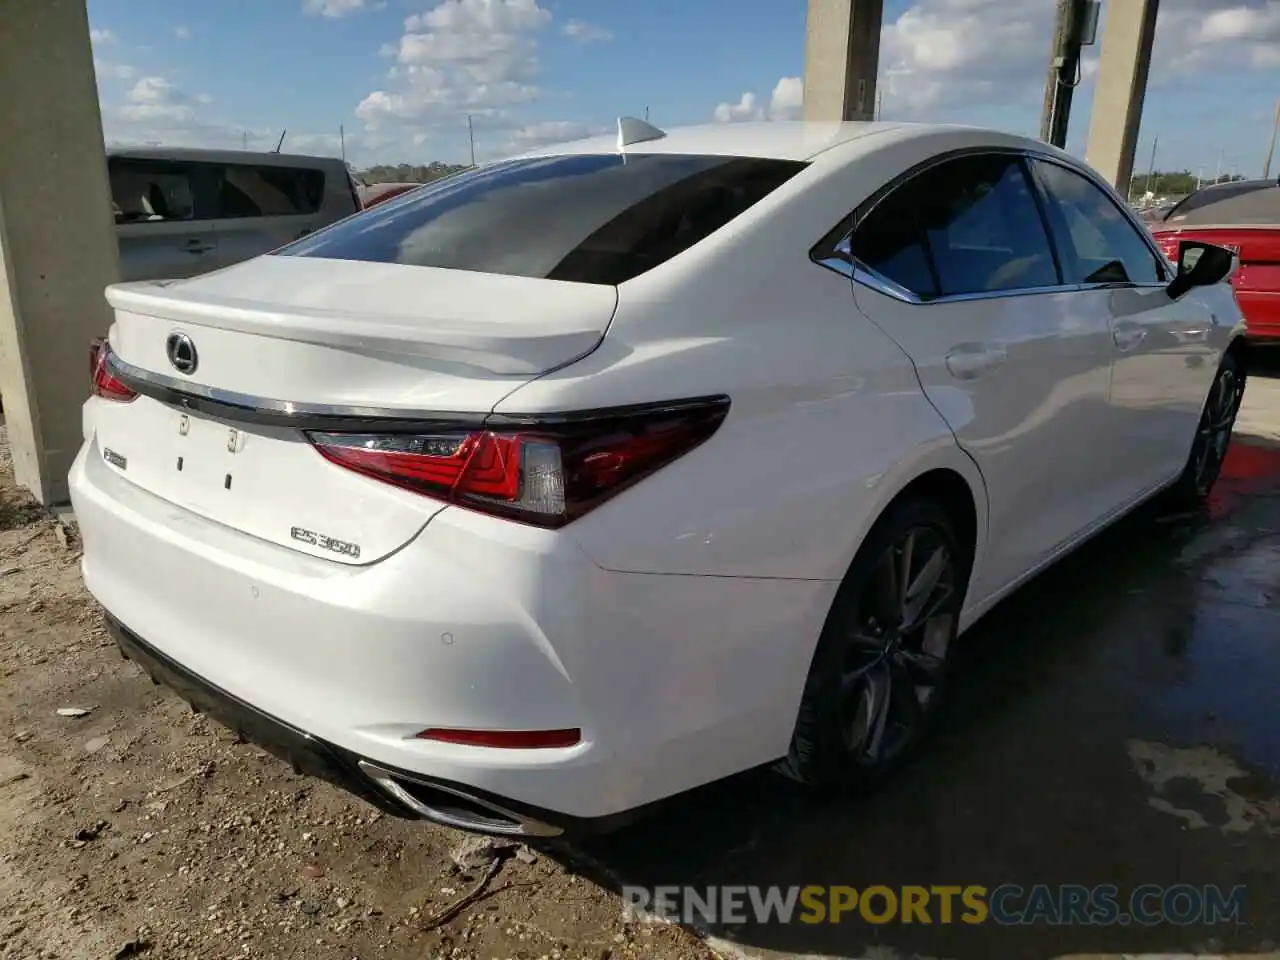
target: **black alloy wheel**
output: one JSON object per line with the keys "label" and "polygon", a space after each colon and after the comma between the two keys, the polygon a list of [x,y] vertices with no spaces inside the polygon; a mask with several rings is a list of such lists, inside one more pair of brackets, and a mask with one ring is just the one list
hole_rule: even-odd
{"label": "black alloy wheel", "polygon": [[1220,475],[1229,447],[1234,426],[1243,398],[1246,382],[1246,376],[1237,357],[1229,353],[1224,357],[1207,397],[1184,471],[1169,491],[1174,501],[1189,505],[1202,502],[1210,495]]}
{"label": "black alloy wheel", "polygon": [[920,500],[896,504],[872,531],[846,577],[818,645],[806,685],[790,752],[781,771],[806,784],[870,786],[882,779],[908,757],[927,732],[944,690],[968,575],[967,554],[958,546],[947,514],[932,501]]}

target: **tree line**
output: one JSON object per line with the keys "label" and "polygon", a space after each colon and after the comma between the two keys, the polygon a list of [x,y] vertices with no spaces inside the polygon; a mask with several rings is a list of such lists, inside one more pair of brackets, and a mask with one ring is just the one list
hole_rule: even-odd
{"label": "tree line", "polygon": [[427,182],[447,176],[465,169],[466,165],[444,163],[439,161],[434,161],[428,164],[410,164],[404,163],[393,165],[379,164],[364,170],[355,170],[356,175],[366,183],[371,184],[395,182]]}
{"label": "tree line", "polygon": [[1157,196],[1183,196],[1188,195],[1197,189],[1197,184],[1208,185],[1217,182],[1228,182],[1245,179],[1238,175],[1223,175],[1217,178],[1206,177],[1198,181],[1197,173],[1187,170],[1181,171],[1156,171],[1149,173],[1134,172],[1130,185],[1130,193],[1132,197],[1141,197],[1148,189]]}

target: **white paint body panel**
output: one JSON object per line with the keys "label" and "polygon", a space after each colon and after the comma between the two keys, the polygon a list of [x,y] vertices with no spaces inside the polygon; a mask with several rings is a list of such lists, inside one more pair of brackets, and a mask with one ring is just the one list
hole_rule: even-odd
{"label": "white paint body panel", "polygon": [[[844,213],[913,164],[954,147],[1032,145],[1027,140],[959,128],[762,124],[673,131],[644,150],[811,158],[809,168],[704,242],[615,289],[334,261],[265,258],[173,287],[117,292],[113,345],[128,364],[163,372],[165,335],[179,324],[197,328],[203,361],[192,383],[277,400],[465,413],[555,413],[726,393],[733,405],[711,440],[559,531],[539,530],[439,503],[341,470],[283,431],[250,432],[246,496],[230,506],[212,486],[227,459],[204,466],[205,489],[182,488],[168,470],[179,449],[171,408],[145,398],[123,405],[93,398],[85,406],[85,445],[70,477],[89,589],[115,617],[175,661],[281,720],[375,760],[577,817],[612,814],[778,758],[786,752],[809,662],[838,585],[869,528],[906,485],[933,469],[951,471],[971,490],[977,519],[974,578],[962,624],[1175,473],[1186,456],[1209,379],[1239,317],[1229,292],[1202,291],[1144,321],[1153,325],[1141,357],[1115,359],[1112,315],[1126,298],[1069,292],[920,307],[894,301],[809,261],[808,250]],[[430,725],[492,729],[582,728],[585,742],[569,749],[485,750],[412,739]],[[948,372],[946,354],[961,342],[1000,342],[1008,361],[988,376],[961,380]],[[300,523],[369,545],[357,564],[293,542],[280,532]],[[1141,443],[1154,480],[1112,463],[1123,448]],[[544,152],[616,150],[612,137]],[[130,457],[125,471],[103,462],[104,445]],[[1204,310],[1216,316],[1203,336],[1190,333]]]}

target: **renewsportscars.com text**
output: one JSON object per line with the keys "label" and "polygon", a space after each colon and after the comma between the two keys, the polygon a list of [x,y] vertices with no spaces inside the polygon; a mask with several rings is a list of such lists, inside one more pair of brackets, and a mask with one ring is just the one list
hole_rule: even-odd
{"label": "renewsportscars.com text", "polygon": [[982,885],[872,886],[863,887],[816,885],[800,886],[624,887],[622,893],[626,918],[714,924],[854,923],[1048,925],[1208,925],[1239,922],[1243,914],[1245,887],[1145,884],[1124,892],[1114,885],[1002,885],[990,888]]}

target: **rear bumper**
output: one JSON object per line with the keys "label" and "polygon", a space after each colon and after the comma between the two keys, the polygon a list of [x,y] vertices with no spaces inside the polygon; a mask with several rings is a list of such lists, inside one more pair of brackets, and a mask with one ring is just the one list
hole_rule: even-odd
{"label": "rear bumper", "polygon": [[[473,822],[478,800],[538,823],[581,832],[697,786],[771,761],[786,753],[809,660],[837,583],[612,573],[594,566],[569,537],[447,509],[403,548],[379,562],[357,566],[322,560],[242,534],[157,498],[107,467],[91,438],[70,471],[70,490],[84,544],[82,569],[87,587],[115,621],[124,648],[158,677],[267,748],[278,746],[300,766],[383,806],[406,806],[405,797],[376,779],[375,767],[432,793],[433,811],[409,810],[443,822],[441,793],[465,794]],[[519,731],[579,728],[582,742],[567,748],[495,749],[419,739],[416,734],[429,727]],[[470,822],[452,825],[494,832],[494,826]]]}
{"label": "rear bumper", "polygon": [[396,817],[427,819],[454,827],[515,836],[546,837],[568,834],[578,836],[614,829],[643,812],[637,809],[621,816],[585,819],[537,809],[462,785],[387,766],[323,740],[270,715],[190,671],[148,644],[109,614],[105,618],[108,630],[124,655],[143,669],[154,681],[173,690],[199,712],[205,714],[292,766],[293,771],[322,779]]}

